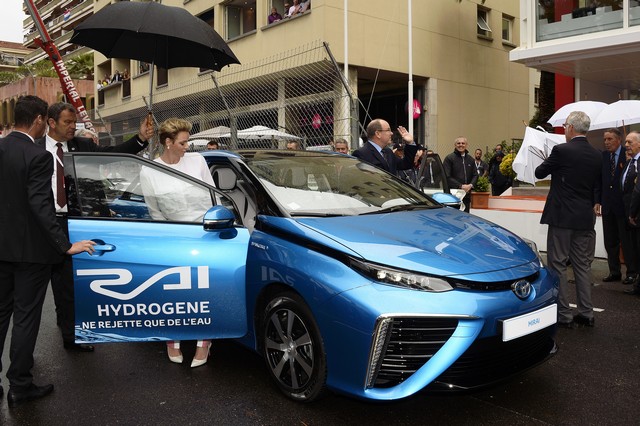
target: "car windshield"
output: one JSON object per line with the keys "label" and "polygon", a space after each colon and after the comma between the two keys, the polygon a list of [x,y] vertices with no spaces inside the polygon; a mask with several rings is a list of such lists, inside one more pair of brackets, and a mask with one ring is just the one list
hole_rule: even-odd
{"label": "car windshield", "polygon": [[355,215],[439,207],[441,206],[415,189],[375,167],[351,157],[334,155],[326,155],[308,152],[291,154],[284,152],[280,154],[271,152],[263,154],[257,153],[247,158],[247,165],[257,176],[266,189],[292,216],[328,216]]}

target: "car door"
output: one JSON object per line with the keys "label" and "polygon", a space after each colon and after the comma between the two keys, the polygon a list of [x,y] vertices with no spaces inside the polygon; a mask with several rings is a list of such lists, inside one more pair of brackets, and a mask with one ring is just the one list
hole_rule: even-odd
{"label": "car door", "polygon": [[73,270],[75,286],[76,338],[77,342],[94,342],[234,338],[246,335],[247,319],[245,304],[245,269],[249,237],[248,229],[239,225],[217,229],[203,228],[203,216],[211,206],[220,205],[232,208],[231,201],[212,187],[198,180],[153,162],[128,154],[74,153],[65,155],[65,167],[69,196],[68,224],[71,241],[92,240],[97,243],[94,255],[84,253],[73,256]]}

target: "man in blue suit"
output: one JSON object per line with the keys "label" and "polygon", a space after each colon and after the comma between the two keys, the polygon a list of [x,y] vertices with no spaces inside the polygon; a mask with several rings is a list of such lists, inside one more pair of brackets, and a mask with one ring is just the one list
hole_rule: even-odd
{"label": "man in blue suit", "polygon": [[[570,113],[564,125],[566,143],[554,146],[549,156],[535,171],[536,178],[542,179],[551,174],[551,187],[542,213],[541,224],[548,224],[547,247],[547,256],[549,268],[559,276],[558,327],[573,328],[574,324],[594,326],[593,306],[591,296],[591,262],[594,256],[595,246],[595,215],[594,211],[596,191],[601,182],[602,154],[590,145],[585,135],[590,128],[590,118],[586,113],[579,111]],[[570,260],[575,278],[578,314],[573,317],[569,301],[569,292],[567,274],[567,267]]]}
{"label": "man in blue suit", "polygon": [[405,144],[404,149],[404,155],[402,159],[396,156],[389,146],[392,142],[393,131],[387,121],[380,119],[374,119],[369,124],[366,129],[368,141],[361,147],[352,153],[353,156],[397,176],[399,170],[405,170],[413,167],[419,147],[415,143],[411,134],[402,126],[397,128]]}
{"label": "man in blue suit", "polygon": [[635,262],[631,261],[635,257],[632,252],[629,229],[624,207],[621,180],[622,173],[625,168],[626,159],[625,150],[621,143],[622,135],[618,129],[612,128],[604,131],[604,141],[605,149],[602,153],[601,188],[596,198],[595,211],[602,219],[604,245],[607,252],[609,275],[603,278],[603,282],[621,281],[620,247],[622,247],[623,254],[626,261],[626,273],[625,284],[632,284],[636,279],[638,273]]}

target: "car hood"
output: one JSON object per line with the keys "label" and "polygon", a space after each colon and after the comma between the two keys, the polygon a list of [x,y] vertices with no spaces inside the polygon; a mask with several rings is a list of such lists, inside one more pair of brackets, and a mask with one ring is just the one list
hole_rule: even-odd
{"label": "car hood", "polygon": [[365,260],[397,268],[444,276],[457,276],[503,270],[531,263],[536,261],[536,253],[521,239],[514,234],[497,225],[472,215],[467,214],[451,208],[439,208],[425,210],[380,214],[327,218],[296,218],[299,223],[347,247],[352,251],[357,253]]}

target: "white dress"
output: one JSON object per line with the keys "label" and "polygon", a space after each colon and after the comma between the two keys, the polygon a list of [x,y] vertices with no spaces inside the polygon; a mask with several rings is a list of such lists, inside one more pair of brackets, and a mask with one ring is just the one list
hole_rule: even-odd
{"label": "white dress", "polygon": [[[193,183],[145,166],[141,171],[140,176],[142,191],[151,217],[155,220],[164,220],[188,222],[201,222],[206,211],[213,206],[211,191],[193,184]],[[155,161],[199,179],[209,184],[214,185],[209,169],[203,156],[198,153],[186,153],[177,164],[167,164],[159,157]]]}

